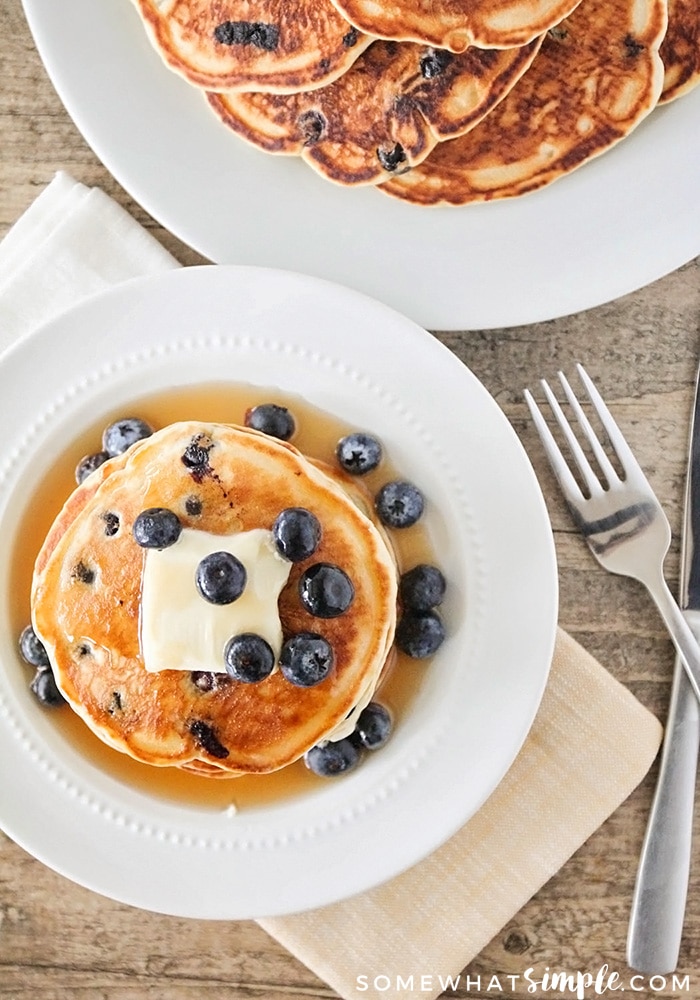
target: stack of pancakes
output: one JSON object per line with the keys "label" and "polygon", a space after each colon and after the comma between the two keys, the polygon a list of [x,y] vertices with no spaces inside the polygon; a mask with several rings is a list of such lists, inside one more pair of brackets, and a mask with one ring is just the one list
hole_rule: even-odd
{"label": "stack of pancakes", "polygon": [[520,195],[552,182],[622,140],[658,105],[688,92],[700,79],[700,7],[696,0],[431,0],[430,4],[413,0],[134,0],[151,39],[168,66],[202,90],[210,107],[233,132],[266,152],[300,156],[324,177],[343,185],[374,185],[387,194],[417,204],[462,204]]}
{"label": "stack of pancakes", "polygon": [[[48,534],[35,566],[32,593],[32,625],[46,648],[59,688],[73,708],[104,742],[140,761],[159,766],[175,766],[210,776],[272,772],[295,760],[320,741],[341,739],[354,729],[356,717],[372,698],[393,645],[397,600],[397,572],[394,557],[380,525],[375,522],[370,499],[350,476],[305,457],[294,446],[250,429],[231,425],[182,422],[168,426],[101,465],[71,495]],[[167,662],[145,669],[140,641],[141,589],[147,552],[134,539],[133,524],[141,511],[162,507],[176,514],[183,528],[220,536],[225,550],[227,536],[272,527],[281,510],[294,506],[313,512],[321,526],[321,540],[312,557],[292,564],[277,604],[284,639],[309,632],[323,636],[333,651],[333,666],[326,679],[307,688],[292,684],[279,669],[257,683],[238,683],[224,671],[206,675]],[[316,617],[300,602],[299,579],[311,562],[340,566],[355,590],[351,605],[338,617]]]}

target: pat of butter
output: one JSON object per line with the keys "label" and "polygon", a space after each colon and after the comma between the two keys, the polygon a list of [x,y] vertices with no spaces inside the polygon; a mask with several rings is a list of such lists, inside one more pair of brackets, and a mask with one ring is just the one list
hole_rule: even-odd
{"label": "pat of butter", "polygon": [[[278,659],[282,644],[282,630],[279,616],[278,597],[289,576],[291,564],[277,553],[270,530],[258,529],[227,535],[218,535],[185,528],[175,544],[162,550],[146,549],[142,586],[140,632],[142,657],[147,671],[171,670],[225,672],[224,649],[230,637],[244,633],[254,633],[264,637]],[[200,595],[195,582],[196,569],[202,558],[216,551],[229,551],[244,565],[247,575],[246,587],[238,599],[227,605],[214,605]]]}

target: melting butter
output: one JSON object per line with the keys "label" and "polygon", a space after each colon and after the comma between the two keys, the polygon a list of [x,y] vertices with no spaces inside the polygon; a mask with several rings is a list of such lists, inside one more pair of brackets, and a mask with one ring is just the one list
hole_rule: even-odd
{"label": "melting butter", "polygon": [[[142,585],[140,636],[142,657],[147,671],[175,670],[225,672],[224,649],[230,637],[244,633],[254,633],[264,637],[278,659],[282,644],[282,631],[278,606],[278,597],[289,576],[291,563],[280,556],[274,544],[271,532],[265,529],[255,529],[230,535],[218,535],[185,528],[175,544],[163,550],[146,549]],[[195,582],[196,569],[202,558],[216,551],[229,551],[244,565],[247,575],[246,587],[239,599],[227,605],[213,605],[200,595]]]}

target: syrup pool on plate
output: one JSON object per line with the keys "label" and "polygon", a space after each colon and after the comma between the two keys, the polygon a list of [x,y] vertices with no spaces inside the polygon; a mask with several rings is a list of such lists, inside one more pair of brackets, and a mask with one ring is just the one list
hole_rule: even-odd
{"label": "syrup pool on plate", "polygon": [[[381,440],[381,428],[356,428],[292,395],[244,384],[219,383],[172,389],[135,400],[117,410],[103,413],[92,425],[82,428],[70,444],[50,465],[34,496],[28,498],[12,558],[11,619],[17,637],[28,623],[33,564],[54,519],[75,486],[75,467],[83,456],[99,450],[103,428],[113,421],[132,415],[144,419],[155,429],[183,420],[244,424],[246,412],[259,403],[270,402],[289,408],[297,425],[291,441],[303,454],[335,465],[337,441],[352,431],[364,430]],[[198,776],[174,767],[160,768],[141,763],[101,742],[69,706],[50,709],[63,736],[79,752],[89,757],[93,764],[116,779],[158,797],[211,809],[248,809],[284,801],[318,789],[326,780],[311,773],[300,760],[272,774],[214,778]],[[418,695],[429,661],[416,660],[394,650],[376,696],[390,712],[397,726]],[[425,528],[420,524],[390,534],[400,573],[419,563],[437,563]],[[398,477],[400,471],[392,467],[390,456],[385,456],[377,469],[362,476],[362,482],[372,496],[386,482]],[[32,697],[29,687],[30,669],[18,656],[18,669],[27,671],[27,697]]]}

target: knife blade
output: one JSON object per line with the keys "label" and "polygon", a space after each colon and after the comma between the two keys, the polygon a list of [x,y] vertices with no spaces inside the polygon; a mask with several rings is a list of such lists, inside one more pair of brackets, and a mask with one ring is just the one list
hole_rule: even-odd
{"label": "knife blade", "polygon": [[[627,961],[631,968],[650,974],[668,974],[677,968],[682,935],[692,852],[692,833],[698,753],[700,749],[700,708],[678,656],[675,661],[670,701],[658,776],[644,839],[636,880],[627,939]],[[679,603],[695,637],[700,643],[700,367],[696,376],[695,398],[692,412],[680,556]]]}

